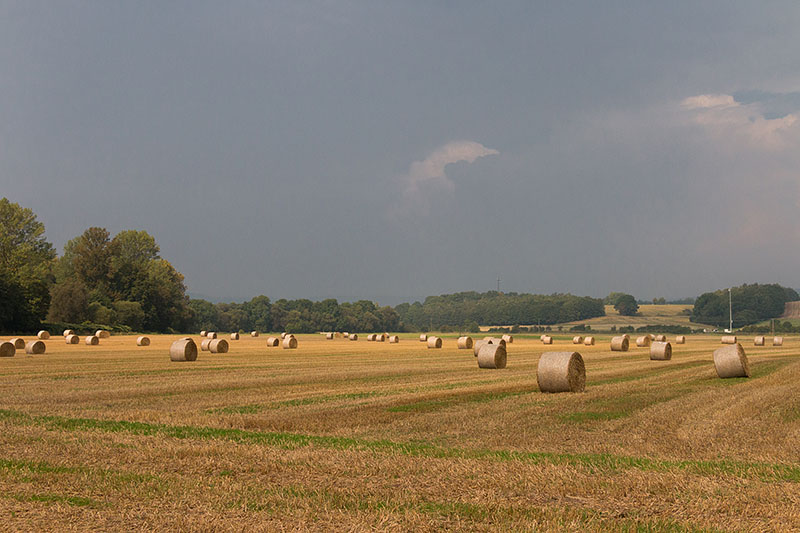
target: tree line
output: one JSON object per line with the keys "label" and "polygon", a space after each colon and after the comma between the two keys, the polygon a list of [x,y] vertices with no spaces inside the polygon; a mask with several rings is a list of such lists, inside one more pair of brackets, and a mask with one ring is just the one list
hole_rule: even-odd
{"label": "tree line", "polygon": [[738,328],[774,318],[780,317],[784,311],[786,302],[800,300],[800,296],[796,290],[775,284],[745,284],[731,289],[729,303],[729,291],[725,289],[704,293],[697,298],[690,320],[699,323],[725,327],[729,326],[730,315],[729,304],[733,309],[733,327]]}

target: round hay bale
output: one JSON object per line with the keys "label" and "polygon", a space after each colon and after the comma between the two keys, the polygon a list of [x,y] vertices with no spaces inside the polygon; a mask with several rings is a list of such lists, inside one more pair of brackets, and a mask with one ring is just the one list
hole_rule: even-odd
{"label": "round hay bale", "polygon": [[567,392],[581,392],[585,390],[586,375],[584,362],[580,353],[576,352],[544,352],[540,358],[537,369],[537,380],[539,388],[542,392],[552,393]]}
{"label": "round hay bale", "polygon": [[258,337],[259,337],[259,332],[257,331],[251,331],[250,335],[255,338]]}
{"label": "round hay bale", "polygon": [[654,340],[658,342],[667,342],[667,340],[666,335],[660,334],[658,335],[656,335]]}
{"label": "round hay bale", "polygon": [[100,340],[98,336],[93,335],[89,335],[85,337],[85,344],[89,346],[94,346],[99,345]]}
{"label": "round hay bale", "polygon": [[421,334],[419,337],[419,341],[422,342],[427,342],[428,337],[427,334]]}
{"label": "round hay bale", "polygon": [[781,336],[775,336],[773,339],[773,346],[782,346],[783,344],[783,337]]}
{"label": "round hay bale", "polygon": [[389,343],[399,343],[399,336],[395,335],[393,335],[388,338]]}
{"label": "round hay bale", "polygon": [[368,334],[367,339],[367,341],[374,341],[375,339],[375,334]]}
{"label": "round hay bale", "polygon": [[233,332],[235,333],[231,333],[230,338],[232,340],[240,340],[240,334],[237,332]]}
{"label": "round hay bale", "polygon": [[282,332],[280,335],[281,340],[282,340],[286,337],[287,333],[286,332]]}
{"label": "round hay bale", "polygon": [[201,341],[201,343],[200,347],[201,351],[209,351],[209,346],[210,342],[214,339],[210,339],[206,338]]}
{"label": "round hay bale", "polygon": [[13,343],[6,341],[2,341],[4,342],[0,342],[0,357],[11,357],[15,356],[16,348]]}
{"label": "round hay bale", "polygon": [[327,340],[334,340],[335,336],[334,337],[334,333],[326,333],[325,336]]}
{"label": "round hay bale", "polygon": [[544,340],[542,339],[547,335],[543,334],[541,335],[540,336],[540,340]]}
{"label": "round hay bale", "polygon": [[713,358],[715,367],[719,378],[750,377],[748,362],[743,347],[738,343],[735,344],[719,348],[713,352]]}
{"label": "round hay bale", "polygon": [[150,341],[149,337],[145,336],[139,336],[137,339],[137,346],[148,346],[150,345]]}
{"label": "round hay bale", "polygon": [[457,341],[457,349],[471,349],[474,343],[472,338],[469,336],[460,336]]}
{"label": "round hay bale", "polygon": [[583,344],[587,346],[591,346],[595,345],[595,338],[592,336],[588,336],[584,339],[584,343]]}
{"label": "round hay bale", "polygon": [[38,331],[37,338],[41,340],[46,340],[50,339],[50,335],[48,331],[44,330]]}
{"label": "round hay bale", "polygon": [[618,351],[627,352],[629,348],[629,338],[624,335],[622,336],[616,336],[611,339],[611,351]]}
{"label": "round hay bale", "polygon": [[26,354],[44,354],[46,350],[46,346],[44,342],[39,340],[28,341],[25,345],[25,350]]}
{"label": "round hay bale", "polygon": [[270,347],[275,347],[279,346],[280,342],[280,341],[277,337],[269,336],[267,339],[267,346]]}
{"label": "round hay bale", "polygon": [[477,356],[477,360],[479,368],[490,369],[502,369],[506,367],[507,359],[507,354],[505,345],[497,343],[497,344],[484,343],[480,348]]}
{"label": "round hay bale", "polygon": [[724,344],[737,344],[737,337],[735,336],[722,336],[721,339],[721,343]]}
{"label": "round hay bale", "polygon": [[654,341],[650,348],[650,360],[671,360],[672,354],[672,348],[670,342]]}
{"label": "round hay bale", "polygon": [[686,342],[686,337],[683,335],[678,335],[677,337],[676,335],[675,342],[677,344],[685,344]]}
{"label": "round hay bale", "polygon": [[501,336],[501,338],[507,342],[505,343],[513,343],[513,336],[509,334],[506,334]]}
{"label": "round hay bale", "polygon": [[70,329],[66,329],[63,333],[63,336],[66,337],[70,335],[75,335],[75,331]]}
{"label": "round hay bale", "polygon": [[110,332],[106,330],[97,330],[94,335],[100,339],[109,338],[110,336]]}
{"label": "round hay bale", "polygon": [[170,357],[171,361],[195,361],[198,355],[197,344],[190,338],[185,338],[174,341],[170,348]]}
{"label": "round hay bale", "polygon": [[229,349],[229,343],[224,339],[211,339],[208,345],[209,353],[227,353]]}
{"label": "round hay bale", "polygon": [[374,340],[377,342],[385,342],[386,338],[386,335],[382,333],[380,334],[376,334]]}
{"label": "round hay bale", "polygon": [[207,332],[206,337],[209,339],[217,339],[217,333],[215,332]]}
{"label": "round hay bale", "polygon": [[765,346],[765,337],[763,336],[756,336],[754,339],[754,345],[757,346]]}
{"label": "round hay bale", "polygon": [[543,335],[545,336],[542,336],[541,340],[543,344],[549,345],[553,344],[553,340],[552,336],[547,335]]}
{"label": "round hay bale", "polygon": [[26,344],[25,340],[22,338],[16,337],[18,338],[13,338],[8,341],[15,345],[15,349],[24,349]]}
{"label": "round hay bale", "polygon": [[79,342],[79,338],[76,334],[71,334],[65,337],[65,343],[68,344],[78,344]]}
{"label": "round hay bale", "polygon": [[296,349],[298,345],[297,339],[293,336],[288,336],[284,338],[282,346],[283,346],[283,349]]}
{"label": "round hay bale", "polygon": [[573,344],[582,344],[584,339],[583,338],[582,336],[574,336],[572,340]]}
{"label": "round hay bale", "polygon": [[430,336],[427,340],[427,348],[432,349],[438,349],[442,347],[442,339],[438,337],[434,336]]}
{"label": "round hay bale", "polygon": [[357,341],[358,339],[358,335],[355,333],[351,334],[348,337],[350,341]]}
{"label": "round hay bale", "polygon": [[653,334],[648,334],[648,338],[649,337],[651,341],[656,340],[656,336]]}
{"label": "round hay bale", "polygon": [[650,346],[651,342],[650,336],[646,335],[645,336],[641,336],[637,338],[636,343],[637,347],[646,347]]}
{"label": "round hay bale", "polygon": [[202,330],[200,333],[201,338],[202,337],[206,337],[206,336],[208,332],[206,330]]}
{"label": "round hay bale", "polygon": [[479,340],[474,342],[473,347],[473,353],[476,358],[478,354],[481,347],[482,346],[486,344],[489,344],[489,341],[485,340]]}

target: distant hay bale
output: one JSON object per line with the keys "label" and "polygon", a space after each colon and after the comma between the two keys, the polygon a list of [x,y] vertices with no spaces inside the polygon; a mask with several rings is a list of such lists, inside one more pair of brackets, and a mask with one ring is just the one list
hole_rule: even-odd
{"label": "distant hay bale", "polygon": [[209,346],[210,342],[214,339],[210,339],[206,338],[201,341],[201,343],[200,347],[201,351],[209,351]]}
{"label": "distant hay bale", "polygon": [[368,334],[367,339],[367,341],[374,341],[376,336],[375,334]]}
{"label": "distant hay bale", "polygon": [[349,332],[342,332],[342,336],[345,338],[349,338]]}
{"label": "distant hay bale", "polygon": [[720,378],[749,377],[750,375],[748,363],[743,347],[738,343],[719,348],[713,352],[713,359],[717,373]]}
{"label": "distant hay bale", "polygon": [[212,331],[208,332],[207,331],[206,337],[209,339],[217,339],[217,333]]}
{"label": "distant hay bale", "polygon": [[622,336],[616,336],[611,339],[611,351],[618,351],[627,352],[629,348],[629,338],[624,335]]}
{"label": "distant hay bale", "polygon": [[286,332],[282,332],[280,335],[281,340],[282,340],[286,337],[287,333]]}
{"label": "distant hay bale", "polygon": [[582,344],[584,339],[583,338],[582,336],[574,336],[572,340],[573,344]]}
{"label": "distant hay bale", "polygon": [[85,337],[85,344],[89,346],[92,346],[99,345],[100,340],[98,336],[94,335],[89,335]]}
{"label": "distant hay bale", "polygon": [[16,348],[13,343],[6,341],[2,341],[4,342],[0,342],[0,357],[11,357],[15,356]]}
{"label": "distant hay bale", "polygon": [[395,335],[393,335],[388,338],[389,343],[399,343],[399,336]]}
{"label": "distant hay bale", "polygon": [[658,335],[656,335],[654,340],[658,342],[667,342],[667,340],[666,335],[660,334]]}
{"label": "distant hay bale", "polygon": [[457,341],[457,349],[471,349],[474,343],[472,338],[469,336],[460,336]]}
{"label": "distant hay bale", "polygon": [[298,345],[297,339],[293,336],[288,336],[284,338],[282,345],[283,349],[296,349]]}
{"label": "distant hay bale", "polygon": [[427,342],[428,337],[427,334],[421,334],[419,337],[419,341],[422,342]]}
{"label": "distant hay bale", "polygon": [[580,353],[576,352],[544,352],[540,358],[537,369],[537,380],[539,388],[542,392],[552,393],[567,392],[581,392],[585,390],[586,375],[584,362]]}
{"label": "distant hay bale", "polygon": [[70,329],[66,329],[63,333],[63,336],[66,337],[70,335],[75,335],[75,331]]}
{"label": "distant hay bale", "polygon": [[96,330],[95,335],[97,338],[102,339],[109,338],[110,336],[110,332],[106,330]]}
{"label": "distant hay bale", "polygon": [[78,336],[74,334],[70,334],[65,337],[65,343],[68,344],[78,344],[79,342],[79,338]]}
{"label": "distant hay bale", "polygon": [[501,338],[507,342],[505,343],[513,343],[513,336],[509,334],[506,334],[501,336]]}
{"label": "distant hay bale", "polygon": [[240,334],[237,332],[233,332],[235,333],[231,333],[230,338],[232,340],[240,340]]}
{"label": "distant hay bale", "polygon": [[349,338],[350,341],[357,341],[358,339],[358,335],[355,333],[351,333],[353,334],[350,334],[348,338]]}
{"label": "distant hay bale", "polygon": [[553,340],[552,336],[546,335],[545,335],[541,337],[541,340],[543,344],[549,345],[553,344]]}
{"label": "distant hay bale", "polygon": [[229,349],[229,344],[227,340],[223,339],[211,339],[208,345],[208,351],[211,353],[227,353]]}
{"label": "distant hay bale", "polygon": [[42,340],[46,340],[50,339],[50,334],[47,330],[42,330],[38,332],[37,337],[38,339]]}
{"label": "distant hay bale", "polygon": [[757,346],[765,346],[765,337],[763,336],[756,336],[754,339],[754,345]]}
{"label": "distant hay bale", "polygon": [[672,348],[669,342],[658,341],[654,341],[650,348],[650,360],[671,360],[672,354]]}
{"label": "distant hay bale", "polygon": [[206,337],[206,336],[208,332],[206,330],[202,330],[200,333],[201,338],[202,337]]}
{"label": "distant hay bale", "polygon": [[584,339],[584,343],[583,344],[587,346],[593,346],[595,343],[595,338],[592,336],[588,336]]}
{"label": "distant hay bale", "polygon": [[277,337],[269,336],[267,339],[267,346],[270,347],[275,347],[279,346],[280,342],[280,341]]}
{"label": "distant hay bale", "polygon": [[170,348],[170,357],[171,361],[196,361],[198,354],[197,346],[192,338],[184,338],[173,342]]}
{"label": "distant hay bale", "polygon": [[145,336],[139,336],[137,339],[137,346],[148,346],[150,345],[150,341],[149,337]]}
{"label": "distant hay bale", "polygon": [[650,346],[651,342],[651,340],[649,336],[648,335],[644,335],[637,338],[636,343],[637,347],[646,347]]}
{"label": "distant hay bale", "polygon": [[334,335],[334,333],[328,333],[327,332],[325,336],[327,340],[334,340],[335,336]]}
{"label": "distant hay bale", "polygon": [[257,331],[251,331],[250,336],[256,338],[254,337],[259,337],[259,332]]}
{"label": "distant hay bale", "polygon": [[430,336],[427,340],[427,348],[432,349],[438,349],[442,347],[442,339],[438,337],[434,336]]}
{"label": "distant hay bale", "polygon": [[773,346],[782,346],[783,344],[783,337],[781,336],[775,336],[773,339]]}
{"label": "distant hay bale", "polygon": [[15,349],[24,349],[26,344],[25,340],[22,338],[17,337],[9,340],[15,347]]}
{"label": "distant hay bale", "polygon": [[676,335],[675,342],[677,344],[685,344],[686,342],[686,337],[683,335],[678,335],[677,337]]}
{"label": "distant hay bale", "polygon": [[476,358],[481,348],[484,344],[489,344],[489,341],[485,340],[479,340],[474,342],[473,347],[473,353]]}
{"label": "distant hay bale", "polygon": [[737,342],[737,337],[735,336],[722,336],[721,339],[721,343],[724,344],[736,344]]}
{"label": "distant hay bale", "polygon": [[648,334],[648,338],[649,337],[651,341],[656,340],[656,336],[653,334]]}
{"label": "distant hay bale", "polygon": [[26,343],[24,347],[26,354],[44,354],[46,350],[46,346],[44,342],[40,340],[34,340]]}
{"label": "distant hay bale", "polygon": [[376,334],[374,340],[377,342],[385,342],[386,338],[386,335],[382,333],[380,334]]}
{"label": "distant hay bale", "polygon": [[480,348],[477,356],[477,360],[479,368],[490,369],[502,369],[506,367],[507,359],[507,354],[505,345],[497,343],[497,344],[484,343]]}

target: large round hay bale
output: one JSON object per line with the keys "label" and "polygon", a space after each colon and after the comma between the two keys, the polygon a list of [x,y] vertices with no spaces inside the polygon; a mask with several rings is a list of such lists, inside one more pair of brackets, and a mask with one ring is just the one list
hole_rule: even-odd
{"label": "large round hay bale", "polygon": [[552,336],[547,335],[543,335],[545,336],[542,336],[541,340],[543,344],[549,345],[553,344],[553,340]]}
{"label": "large round hay bale", "polygon": [[201,330],[200,335],[202,337],[206,337],[206,336],[208,332],[205,330]]}
{"label": "large round hay bale", "polygon": [[419,337],[420,342],[427,342],[428,337],[427,334],[421,334]]}
{"label": "large round hay bale", "polygon": [[672,348],[670,342],[654,341],[650,348],[650,360],[670,360],[672,356]]}
{"label": "large round hay bale", "polygon": [[110,332],[106,330],[96,330],[95,335],[97,337],[100,339],[109,338],[110,336]]}
{"label": "large round hay bale", "polygon": [[583,344],[587,346],[591,346],[595,345],[595,338],[592,336],[588,336],[584,339],[584,343]]}
{"label": "large round hay bale", "polygon": [[0,342],[0,357],[11,357],[15,356],[16,348],[13,343],[6,341],[2,341],[4,342]]}
{"label": "large round hay bale", "polygon": [[137,346],[148,346],[150,345],[150,341],[149,337],[145,336],[139,336],[137,339]]}
{"label": "large round hay bale", "polygon": [[386,335],[382,333],[380,334],[376,334],[374,340],[377,342],[385,342],[386,338]]}
{"label": "large round hay bale", "polygon": [[648,336],[652,342],[653,341],[656,340],[656,336],[653,334],[648,334]]}
{"label": "large round hay bale", "polygon": [[279,346],[280,342],[280,341],[277,337],[269,336],[267,339],[267,346],[270,347],[275,347]]}
{"label": "large round hay bale", "polygon": [[328,340],[334,340],[335,336],[334,333],[330,332],[328,333],[326,333],[325,338]]}
{"label": "large round hay bale", "polygon": [[237,332],[235,332],[230,334],[230,339],[233,340],[240,340],[240,334]]}
{"label": "large round hay bale", "polygon": [[257,331],[251,331],[250,336],[256,338],[254,337],[259,337],[259,332]]}
{"label": "large round hay bale", "polygon": [[480,348],[477,356],[477,360],[479,368],[490,369],[501,369],[506,367],[507,359],[507,354],[505,345],[498,343],[494,344],[484,343]]}
{"label": "large round hay bale", "polygon": [[509,334],[506,334],[501,336],[501,338],[507,342],[505,343],[513,343],[513,336]]}
{"label": "large round hay bale", "polygon": [[206,333],[206,337],[210,339],[217,339],[217,333],[212,331]]}
{"label": "large round hay bale", "polygon": [[201,351],[209,351],[209,345],[212,341],[214,339],[210,339],[206,338],[201,341],[201,343],[200,347]]}
{"label": "large round hay bale", "polygon": [[367,339],[367,341],[374,341],[375,339],[375,334],[368,334]]}
{"label": "large round hay bale", "polygon": [[646,347],[650,346],[651,342],[651,340],[649,336],[648,335],[644,335],[637,338],[636,343],[637,347]]}
{"label": "large round hay bale", "polygon": [[738,343],[719,348],[713,352],[713,359],[717,373],[720,378],[749,377],[750,375],[748,363],[743,347]]}
{"label": "large round hay bale", "polygon": [[48,331],[44,330],[38,331],[37,338],[41,340],[46,340],[50,339],[50,335]]}
{"label": "large round hay bale", "polygon": [[297,339],[293,336],[286,336],[283,341],[282,345],[283,349],[296,349],[298,345]]}
{"label": "large round hay bale", "polygon": [[67,329],[63,331],[63,336],[66,337],[70,335],[75,335],[75,331],[71,329]]}
{"label": "large round hay bale", "polygon": [[355,333],[353,333],[348,336],[348,337],[350,341],[357,341],[358,339],[358,335]]}
{"label": "large round hay bale", "polygon": [[11,342],[15,347],[15,349],[24,349],[26,344],[25,340],[23,338],[15,337],[17,338],[12,338],[8,341]]}
{"label": "large round hay bale", "polygon": [[460,336],[457,341],[457,349],[471,349],[474,343],[472,338],[469,336]]}
{"label": "large round hay bale", "polygon": [[683,335],[678,335],[677,337],[676,335],[675,342],[677,344],[685,344],[686,342],[686,337]]}
{"label": "large round hay bale", "polygon": [[229,349],[229,343],[224,339],[211,339],[208,348],[210,353],[227,353]]}
{"label": "large round hay bale", "polygon": [[724,344],[736,344],[737,342],[737,337],[735,336],[722,336],[721,339],[721,343]]}
{"label": "large round hay bale", "polygon": [[389,343],[399,343],[399,336],[395,335],[391,335],[388,339]]}
{"label": "large round hay bale", "polygon": [[99,345],[100,340],[98,336],[93,335],[89,335],[85,337],[85,344],[89,346],[92,346]]}
{"label": "large round hay bale", "polygon": [[754,339],[754,345],[757,346],[765,346],[765,336],[756,336]]}
{"label": "large round hay bale", "polygon": [[657,342],[667,342],[667,340],[666,335],[660,334],[658,335],[656,335],[654,340]]}
{"label": "large round hay bale", "polygon": [[473,347],[473,353],[476,358],[481,348],[482,345],[489,344],[489,341],[485,340],[479,340],[474,342]]}
{"label": "large round hay bale", "polygon": [[427,340],[427,348],[432,349],[438,349],[442,347],[442,339],[438,337],[434,336],[430,336]]}
{"label": "large round hay bale", "polygon": [[286,332],[282,332],[280,335],[281,340],[282,340],[286,337],[287,333]]}
{"label": "large round hay bale", "polygon": [[68,344],[78,344],[79,342],[79,338],[76,334],[71,334],[65,337],[65,343]]}
{"label": "large round hay bale", "polygon": [[26,343],[24,347],[26,354],[44,354],[46,350],[46,346],[44,342],[40,340],[34,340]]}
{"label": "large round hay bale", "polygon": [[563,392],[582,392],[585,388],[586,375],[584,362],[580,353],[576,352],[544,352],[540,358],[537,369],[537,380],[539,388],[542,392],[554,393]]}
{"label": "large round hay bale", "polygon": [[170,357],[171,361],[195,361],[198,355],[197,344],[190,338],[184,338],[173,342],[170,348]]}
{"label": "large round hay bale", "polygon": [[773,346],[782,346],[783,344],[783,337],[781,336],[775,336],[773,339]]}
{"label": "large round hay bale", "polygon": [[584,337],[577,335],[579,336],[574,336],[572,340],[573,344],[582,344],[584,339],[582,338]]}
{"label": "large round hay bale", "polygon": [[624,335],[622,336],[616,336],[611,339],[611,351],[620,351],[624,352],[628,351],[629,347],[629,337]]}

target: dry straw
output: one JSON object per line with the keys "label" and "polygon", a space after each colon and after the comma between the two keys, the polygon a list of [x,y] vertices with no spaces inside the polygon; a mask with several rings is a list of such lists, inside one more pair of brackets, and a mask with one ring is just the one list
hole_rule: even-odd
{"label": "dry straw", "polygon": [[736,344],[737,342],[737,337],[735,336],[722,336],[721,339],[721,343],[724,344]]}
{"label": "dry straw", "polygon": [[139,336],[137,339],[137,346],[148,346],[150,345],[150,341],[149,337],[145,336]]}
{"label": "dry straw", "polygon": [[286,336],[283,341],[282,345],[283,349],[296,349],[298,345],[297,339],[293,336]]}
{"label": "dry straw", "polygon": [[279,346],[280,342],[280,341],[277,337],[269,336],[267,339],[267,346],[270,347],[275,347]]}
{"label": "dry straw", "polygon": [[486,344],[489,344],[489,341],[485,340],[479,340],[474,342],[473,347],[473,355],[477,357],[481,347]]}
{"label": "dry straw", "polygon": [[206,336],[208,332],[205,330],[201,330],[200,335],[202,337],[206,337]]}
{"label": "dry straw", "polygon": [[256,338],[254,337],[259,337],[259,332],[257,331],[251,331],[250,336]]}
{"label": "dry straw", "polygon": [[353,333],[348,336],[348,337],[350,341],[357,341],[358,339],[358,334],[354,333]]}
{"label": "dry straw", "polygon": [[97,337],[100,339],[109,338],[110,336],[110,332],[106,330],[96,330],[95,335]]}
{"label": "dry straw", "polygon": [[549,345],[553,344],[553,340],[551,336],[547,335],[545,335],[541,337],[541,340],[543,344]]}
{"label": "dry straw", "polygon": [[389,336],[389,340],[388,338],[389,343],[399,343],[399,336],[395,335]]}
{"label": "dry straw", "polygon": [[85,337],[85,343],[86,345],[91,346],[99,345],[100,339],[95,335],[89,335]]}
{"label": "dry straw", "polygon": [[70,329],[66,329],[63,333],[63,336],[66,337],[70,335],[75,335],[75,331]]}
{"label": "dry straw", "polygon": [[649,334],[648,337],[649,337],[651,341],[656,340],[656,336],[653,334]]}
{"label": "dry straw", "polygon": [[79,338],[78,336],[74,334],[70,334],[65,337],[65,343],[68,344],[78,344],[79,342]]}
{"label": "dry straw", "polygon": [[678,335],[677,337],[676,335],[675,342],[677,344],[685,344],[686,342],[686,337],[683,335]]}
{"label": "dry straw", "polygon": [[0,357],[11,357],[15,356],[16,348],[13,343],[6,341],[2,341],[4,342],[0,342]]}
{"label": "dry straw", "polygon": [[670,342],[654,341],[650,348],[650,360],[670,360],[672,356],[672,348]]}
{"label": "dry straw", "polygon": [[432,336],[427,338],[427,348],[432,349],[438,349],[442,347],[442,339],[438,337],[434,336]]}
{"label": "dry straw", "polygon": [[211,353],[227,353],[229,349],[229,343],[224,339],[212,339],[208,345],[208,351]]}
{"label": "dry straw", "polygon": [[775,336],[773,339],[773,346],[782,346],[783,344],[783,337],[781,336]]}
{"label": "dry straw", "polygon": [[477,355],[477,360],[479,368],[490,369],[502,369],[506,367],[507,358],[506,347],[502,344],[492,344],[486,343],[481,346]]}
{"label": "dry straw", "polygon": [[509,334],[506,334],[501,336],[501,338],[507,342],[505,343],[513,343],[513,336]]}
{"label": "dry straw", "polygon": [[196,361],[198,354],[197,346],[191,338],[183,338],[173,342],[170,348],[170,357],[171,361]]}
{"label": "dry straw", "polygon": [[611,339],[611,351],[620,351],[624,352],[628,351],[629,347],[629,338],[626,334],[622,336],[616,336]]}
{"label": "dry straw", "polygon": [[469,336],[460,336],[457,341],[457,349],[471,349],[474,343],[472,338]]}
{"label": "dry straw", "polygon": [[209,351],[209,345],[213,339],[210,339],[206,338],[201,341],[201,343],[200,347],[201,351]]}
{"label": "dry straw", "polygon": [[367,339],[367,341],[374,341],[375,339],[375,334],[368,334]]}
{"label": "dry straw", "polygon": [[40,340],[33,340],[35,341],[30,341],[24,346],[26,354],[44,354],[46,350],[46,346],[44,342]]}
{"label": "dry straw", "polygon": [[240,340],[240,334],[237,332],[233,332],[235,333],[231,333],[230,338],[232,340]]}
{"label": "dry straw", "polygon": [[592,336],[588,336],[584,339],[584,343],[583,344],[587,346],[593,346],[595,343],[595,338]]}
{"label": "dry straw", "polygon": [[286,332],[282,332],[280,335],[281,340],[282,340],[286,337],[287,333]]}
{"label": "dry straw", "polygon": [[325,334],[325,338],[328,340],[334,340],[335,337],[334,333],[330,332]]}
{"label": "dry straw", "polygon": [[217,333],[215,332],[207,332],[206,337],[209,339],[217,339]]}
{"label": "dry straw", "polygon": [[381,333],[382,334],[376,334],[374,340],[377,342],[385,342],[387,336],[385,334]]}
{"label": "dry straw", "polygon": [[419,337],[420,342],[427,342],[428,337],[427,334],[421,334]]}
{"label": "dry straw", "polygon": [[757,346],[765,346],[765,337],[763,336],[756,336],[754,339],[754,345]]}
{"label": "dry straw", "polygon": [[637,347],[646,347],[650,346],[651,342],[651,340],[649,336],[648,335],[644,335],[637,338],[636,343]]}
{"label": "dry straw", "polygon": [[743,347],[738,343],[719,348],[713,352],[713,359],[717,373],[720,378],[749,377],[750,375],[748,363]]}
{"label": "dry straw", "polygon": [[38,332],[37,337],[38,339],[42,340],[46,340],[50,339],[50,334],[47,330],[42,330]]}
{"label": "dry straw", "polygon": [[656,335],[654,340],[658,342],[666,342],[667,340],[666,335],[660,334],[658,335]]}
{"label": "dry straw", "polygon": [[25,340],[22,338],[16,337],[18,338],[11,338],[9,342],[13,343],[16,349],[24,349],[26,344]]}
{"label": "dry straw", "polygon": [[586,375],[584,362],[581,355],[577,352],[544,352],[540,358],[537,369],[537,380],[539,388],[542,392],[554,393],[563,392],[582,392],[585,388]]}
{"label": "dry straw", "polygon": [[582,344],[584,339],[583,338],[582,336],[574,336],[572,340],[572,343],[575,344]]}

